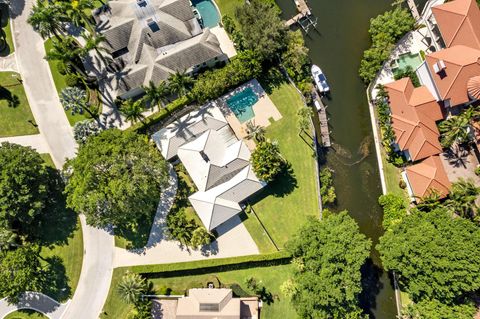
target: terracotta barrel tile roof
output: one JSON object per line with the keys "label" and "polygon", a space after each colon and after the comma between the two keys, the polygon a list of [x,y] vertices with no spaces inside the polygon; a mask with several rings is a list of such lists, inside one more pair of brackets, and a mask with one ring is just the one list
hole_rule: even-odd
{"label": "terracotta barrel tile roof", "polygon": [[465,45],[474,48],[480,49],[480,11],[475,0],[456,0],[432,7],[432,11],[434,15],[446,46],[449,47],[456,45]]}
{"label": "terracotta barrel tile roof", "polygon": [[475,99],[480,99],[480,76],[475,76],[471,78],[470,78],[467,83],[467,90],[470,97],[470,98]]}
{"label": "terracotta barrel tile roof", "polygon": [[431,156],[419,163],[406,168],[406,174],[411,188],[415,196],[419,198],[427,196],[434,190],[439,193],[442,198],[448,195],[451,185],[442,162],[439,156]]}

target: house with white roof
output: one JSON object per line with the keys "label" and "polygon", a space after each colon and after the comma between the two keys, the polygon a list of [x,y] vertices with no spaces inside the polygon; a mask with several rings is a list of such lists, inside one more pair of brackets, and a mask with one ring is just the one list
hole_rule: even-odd
{"label": "house with white roof", "polygon": [[266,185],[255,176],[250,163],[250,151],[245,143],[237,138],[220,111],[216,105],[212,104],[196,112],[192,112],[154,134],[153,138],[166,160],[179,160],[183,164],[196,186],[198,191],[190,196],[189,200],[205,227],[209,230],[214,229],[242,211],[240,204]]}

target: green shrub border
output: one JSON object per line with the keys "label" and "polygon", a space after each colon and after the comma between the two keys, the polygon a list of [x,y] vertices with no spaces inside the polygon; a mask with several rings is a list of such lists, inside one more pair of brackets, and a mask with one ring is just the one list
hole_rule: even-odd
{"label": "green shrub border", "polygon": [[134,131],[138,133],[146,133],[147,129],[151,126],[163,120],[169,116],[175,111],[191,103],[192,99],[188,96],[184,96],[177,99],[170,103],[164,108],[159,111],[154,113],[146,118],[144,122],[139,122],[133,125],[126,130],[130,131]]}
{"label": "green shrub border", "polygon": [[145,265],[126,267],[125,268],[133,272],[138,273],[147,278],[162,278],[186,276],[196,275],[242,269],[258,267],[265,267],[290,263],[292,257],[288,251],[283,250],[278,252],[267,254],[251,255],[236,257],[211,259],[189,262],[185,262],[166,264]]}

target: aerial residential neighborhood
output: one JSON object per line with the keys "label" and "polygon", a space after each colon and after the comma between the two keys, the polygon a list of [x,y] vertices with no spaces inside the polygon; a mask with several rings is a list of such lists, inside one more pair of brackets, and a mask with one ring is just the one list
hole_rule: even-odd
{"label": "aerial residential neighborhood", "polygon": [[346,319],[479,319],[480,311],[480,2],[473,0],[337,0],[0,0],[0,319],[94,319],[279,318]]}

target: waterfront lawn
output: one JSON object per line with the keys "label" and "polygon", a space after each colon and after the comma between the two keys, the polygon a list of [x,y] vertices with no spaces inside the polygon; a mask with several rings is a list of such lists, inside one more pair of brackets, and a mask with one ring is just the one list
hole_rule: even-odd
{"label": "waterfront lawn", "polygon": [[35,121],[28,102],[23,86],[19,80],[21,76],[17,73],[13,72],[0,72],[0,137],[38,134],[39,130],[34,126]]}
{"label": "waterfront lawn", "polygon": [[[319,208],[317,199],[314,151],[309,143],[305,142],[298,134],[297,115],[297,110],[303,106],[303,102],[299,94],[292,85],[286,83],[278,84],[270,89],[268,83],[261,83],[266,90],[271,92],[269,96],[282,115],[282,119],[271,124],[266,130],[267,138],[278,141],[281,153],[291,166],[290,173],[283,175],[269,185],[251,200],[254,210],[277,245],[281,249],[289,238],[304,224],[309,216],[319,216]],[[251,225],[255,216],[249,216],[245,224],[262,253],[274,251],[273,244],[265,245],[266,241],[262,229]]]}
{"label": "waterfront lawn", "polygon": [[234,19],[235,19],[235,9],[238,7],[242,6],[245,2],[242,0],[215,0],[215,2],[218,6],[220,10],[221,16],[223,16],[227,15]]}
{"label": "waterfront lawn", "polygon": [[[59,73],[57,66],[58,61],[48,61],[48,62],[57,93],[60,97],[61,90],[68,86],[65,81],[65,76]],[[73,126],[76,122],[84,120],[89,118],[88,114],[84,113],[85,114],[78,114],[72,115],[70,111],[65,111],[69,122]],[[52,39],[47,39],[44,44],[46,53],[52,48]]]}
{"label": "waterfront lawn", "polygon": [[21,310],[15,311],[7,315],[4,319],[45,319],[49,318],[40,313],[33,310],[28,309],[25,309]]}
{"label": "waterfront lawn", "polygon": [[13,53],[14,51],[14,47],[10,24],[9,11],[8,5],[4,4],[0,4],[0,26],[5,35],[6,45],[5,49],[4,50],[0,52],[0,56],[3,57]]}
{"label": "waterfront lawn", "polygon": [[[214,273],[208,273],[200,275],[151,279],[156,294],[182,294],[190,288],[201,287],[205,287],[208,282],[218,282],[227,287],[237,283],[247,295],[255,294],[247,288],[245,282],[247,278],[254,277],[259,285],[265,286],[268,296],[271,292],[271,302],[264,302],[262,313],[262,318],[295,318],[296,314],[290,302],[280,291],[280,287],[292,274],[293,265],[278,265],[280,266],[258,267]],[[102,318],[127,318],[133,307],[124,303],[120,298],[117,292],[117,286],[123,275],[130,268],[118,268],[113,271],[112,281],[108,297],[103,310]]]}
{"label": "waterfront lawn", "polygon": [[408,208],[409,200],[408,195],[406,190],[401,188],[399,184],[402,179],[400,169],[395,166],[391,163],[386,160],[386,155],[382,148],[381,153],[386,186],[387,190],[387,193],[392,193],[401,197],[404,198],[405,203]]}

